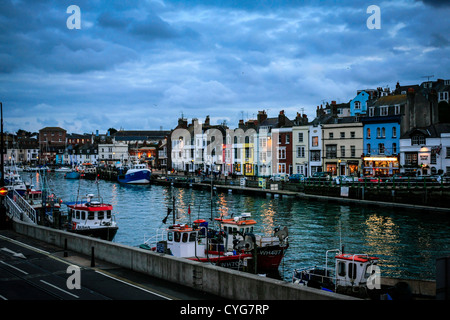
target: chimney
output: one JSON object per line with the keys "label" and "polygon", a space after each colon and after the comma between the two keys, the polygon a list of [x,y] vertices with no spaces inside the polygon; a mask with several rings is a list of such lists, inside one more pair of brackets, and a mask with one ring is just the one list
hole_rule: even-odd
{"label": "chimney", "polygon": [[210,126],[210,119],[209,115],[207,115],[205,121],[204,125],[206,126]]}
{"label": "chimney", "polygon": [[260,124],[266,120],[267,119],[267,115],[265,111],[264,110],[262,111],[258,111],[257,120],[258,120],[258,124]]}
{"label": "chimney", "polygon": [[282,127],[284,126],[286,122],[285,119],[284,110],[281,110],[279,115],[278,118],[278,127]]}
{"label": "chimney", "polygon": [[178,121],[178,127],[181,128],[187,128],[187,120],[183,118],[179,118]]}

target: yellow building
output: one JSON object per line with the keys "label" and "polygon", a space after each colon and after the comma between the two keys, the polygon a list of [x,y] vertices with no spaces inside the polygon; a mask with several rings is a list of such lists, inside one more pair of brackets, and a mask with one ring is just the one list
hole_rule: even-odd
{"label": "yellow building", "polygon": [[351,175],[356,176],[360,174],[362,161],[361,158],[363,151],[363,124],[360,122],[348,122],[349,120],[353,120],[354,118],[339,119],[340,123],[332,124],[326,124],[322,125],[322,141],[323,145],[322,149],[323,159],[323,171],[331,172],[333,176],[346,175]]}

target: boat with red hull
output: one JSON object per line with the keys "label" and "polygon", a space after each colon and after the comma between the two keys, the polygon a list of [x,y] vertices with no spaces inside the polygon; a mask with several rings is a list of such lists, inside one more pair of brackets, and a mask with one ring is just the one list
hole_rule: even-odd
{"label": "boat with red hull", "polygon": [[[162,253],[170,254],[174,256],[216,265],[237,270],[243,270],[260,273],[270,273],[277,270],[288,247],[288,239],[287,228],[281,230],[277,228],[272,236],[261,236],[253,234],[253,228],[256,224],[256,220],[250,219],[250,214],[243,214],[242,216],[229,219],[214,219],[220,225],[216,228],[209,228],[207,220],[197,219],[192,225],[184,224],[173,224],[158,233],[155,239],[150,239],[139,247]],[[156,240],[156,245],[152,245],[151,240]]]}

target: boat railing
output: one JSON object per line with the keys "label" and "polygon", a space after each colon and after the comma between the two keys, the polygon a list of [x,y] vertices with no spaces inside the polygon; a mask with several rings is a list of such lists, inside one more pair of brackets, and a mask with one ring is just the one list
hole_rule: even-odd
{"label": "boat railing", "polygon": [[308,267],[300,269],[294,269],[292,278],[294,283],[301,283],[305,284],[309,281],[315,280],[321,283],[335,283],[335,278],[333,270],[329,268],[325,267],[312,266],[314,267]]}

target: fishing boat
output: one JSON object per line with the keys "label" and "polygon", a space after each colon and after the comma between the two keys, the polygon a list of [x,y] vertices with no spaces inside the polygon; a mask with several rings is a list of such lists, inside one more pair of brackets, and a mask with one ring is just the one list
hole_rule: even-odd
{"label": "fishing boat", "polygon": [[[365,254],[357,254],[345,253],[340,248],[326,251],[325,267],[320,267],[316,266],[293,270],[292,281],[295,284],[302,285],[328,291],[365,299],[384,300],[392,300],[396,299],[403,300],[411,300],[412,294],[409,285],[403,281],[399,281],[394,285],[382,285],[380,269],[378,266],[379,258]],[[334,252],[334,256],[331,262],[334,260],[334,267],[328,267],[328,255]]]}
{"label": "fishing boat", "polygon": [[132,184],[149,184],[151,179],[151,172],[148,168],[146,164],[136,163],[134,163],[131,168],[126,171],[125,173],[119,174],[118,179],[119,183]]}
{"label": "fishing boat", "polygon": [[279,226],[273,230],[273,235],[269,236],[263,236],[254,233],[254,227],[257,223],[255,219],[251,219],[251,213],[244,213],[240,216],[225,219],[220,217],[215,219],[219,224],[220,230],[223,230],[226,236],[225,242],[226,246],[226,250],[230,251],[236,248],[240,249],[244,246],[246,250],[256,250],[257,271],[270,272],[277,271],[284,255],[289,246],[288,239],[288,230],[285,226],[282,230]]}
{"label": "fishing boat", "polygon": [[[270,273],[277,270],[280,263],[288,246],[287,237],[287,229],[280,230],[278,227],[275,231],[274,236],[270,237],[255,236],[252,231],[256,221],[249,218],[250,214],[243,214],[242,216],[230,219],[215,219],[219,223],[219,227],[210,227],[205,219],[196,219],[192,225],[186,224],[176,224],[174,219],[172,224],[158,233],[155,239],[150,239],[139,246],[142,248],[172,255],[176,257],[213,264],[218,266],[257,273]],[[156,245],[152,245],[151,240],[156,240]],[[170,210],[165,219],[169,216]]]}
{"label": "fishing boat", "polygon": [[100,238],[104,240],[112,240],[115,236],[118,230],[118,227],[113,214],[113,206],[110,204],[104,203],[101,197],[96,197],[92,194],[87,194],[86,197],[78,201],[66,203],[68,210],[68,231],[79,234]]}

